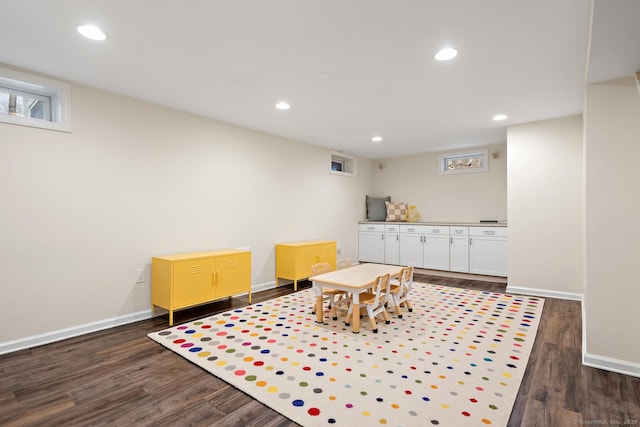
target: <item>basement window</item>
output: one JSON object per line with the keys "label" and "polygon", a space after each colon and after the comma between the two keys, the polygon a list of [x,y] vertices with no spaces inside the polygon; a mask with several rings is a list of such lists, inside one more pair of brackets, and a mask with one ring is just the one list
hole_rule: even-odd
{"label": "basement window", "polygon": [[331,155],[330,172],[338,175],[355,176],[355,167],[356,165],[354,157],[349,156],[342,153],[338,153],[332,152]]}
{"label": "basement window", "polygon": [[479,172],[484,172],[488,171],[488,150],[484,149],[461,153],[452,153],[439,156],[438,163],[438,170],[440,174],[462,173]]}
{"label": "basement window", "polygon": [[4,123],[70,132],[70,85],[65,83],[6,68],[0,67],[0,122]]}

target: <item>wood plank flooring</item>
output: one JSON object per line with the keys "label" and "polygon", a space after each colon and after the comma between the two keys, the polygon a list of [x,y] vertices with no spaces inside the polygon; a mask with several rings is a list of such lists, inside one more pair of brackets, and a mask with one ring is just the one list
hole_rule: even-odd
{"label": "wood plank flooring", "polygon": [[[164,316],[0,356],[0,426],[51,426],[68,425],[91,426],[259,426],[263,427],[292,426],[296,424],[231,386],[147,338],[146,334],[166,327],[168,317]],[[547,298],[538,332],[526,373],[509,422],[509,426],[570,426],[590,424],[603,425],[640,425],[640,379],[587,367],[581,365],[581,314],[579,302]],[[506,284],[415,274],[415,280],[448,286],[504,292]],[[240,297],[176,313],[176,324],[248,304],[247,299]],[[291,285],[254,294],[253,303],[263,301],[292,291]],[[302,282],[300,288],[309,287],[308,282]]]}

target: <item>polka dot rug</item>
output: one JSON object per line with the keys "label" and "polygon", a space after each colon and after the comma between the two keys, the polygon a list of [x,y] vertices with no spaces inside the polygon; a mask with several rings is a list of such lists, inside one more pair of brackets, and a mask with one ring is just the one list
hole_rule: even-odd
{"label": "polka dot rug", "polygon": [[344,324],[345,311],[339,311],[339,319],[334,322],[325,306],[324,323],[318,324],[311,313],[314,299],[312,291],[308,289],[149,334],[150,338],[241,390],[302,426],[506,426],[528,361],[545,300],[538,298],[414,283],[411,296],[413,312],[404,311],[401,319],[389,308],[390,325],[378,320],[378,333],[373,333],[365,316],[358,335]]}

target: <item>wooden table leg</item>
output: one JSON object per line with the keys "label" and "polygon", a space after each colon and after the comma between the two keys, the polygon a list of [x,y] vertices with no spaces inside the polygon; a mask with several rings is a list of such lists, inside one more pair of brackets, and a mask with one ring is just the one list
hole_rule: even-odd
{"label": "wooden table leg", "polygon": [[316,297],[316,320],[318,323],[322,323],[324,319],[323,316],[324,307],[323,306],[323,300],[322,295]]}
{"label": "wooden table leg", "polygon": [[324,308],[323,306],[322,287],[317,286],[315,282],[312,282],[312,287],[314,292],[316,296],[316,322],[318,323],[322,323],[324,319],[323,318],[323,312]]}
{"label": "wooden table leg", "polygon": [[359,303],[353,303],[352,322],[353,330],[354,334],[359,332],[360,324],[360,310]]}

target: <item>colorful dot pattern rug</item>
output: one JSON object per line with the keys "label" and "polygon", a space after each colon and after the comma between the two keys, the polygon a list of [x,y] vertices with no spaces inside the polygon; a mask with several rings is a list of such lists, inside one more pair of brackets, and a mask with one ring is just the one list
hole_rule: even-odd
{"label": "colorful dot pattern rug", "polygon": [[390,308],[391,324],[378,321],[378,333],[373,333],[365,316],[362,320],[360,334],[355,334],[343,322],[345,311],[339,311],[339,319],[334,322],[325,306],[325,322],[319,325],[311,313],[314,299],[311,289],[305,290],[149,334],[149,337],[303,426],[462,426],[506,426],[522,379],[536,334],[544,299],[415,283],[410,297],[414,311],[404,310],[402,319]]}

